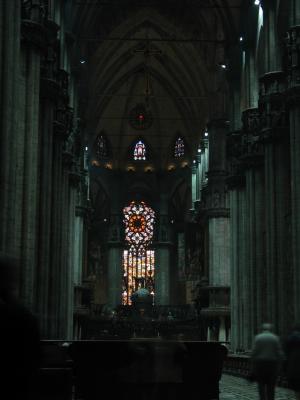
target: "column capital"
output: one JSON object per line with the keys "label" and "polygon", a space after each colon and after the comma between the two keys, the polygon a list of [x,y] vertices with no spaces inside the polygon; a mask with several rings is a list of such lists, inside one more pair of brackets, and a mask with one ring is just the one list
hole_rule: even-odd
{"label": "column capital", "polygon": [[40,50],[44,51],[46,49],[48,40],[47,30],[45,26],[46,15],[45,11],[47,6],[44,0],[31,0],[27,1],[22,1],[22,14],[21,35],[22,41],[25,43],[33,46]]}
{"label": "column capital", "polygon": [[263,75],[259,80],[260,88],[259,108],[260,116],[261,139],[264,143],[280,139],[284,139],[286,130],[289,124],[286,103],[286,95],[287,81],[286,74],[281,71],[274,71]]}
{"label": "column capital", "polygon": [[288,101],[289,105],[295,105],[299,104],[300,100],[300,25],[297,25],[290,28],[287,32],[286,40],[287,60],[287,64],[288,84],[287,93]]}

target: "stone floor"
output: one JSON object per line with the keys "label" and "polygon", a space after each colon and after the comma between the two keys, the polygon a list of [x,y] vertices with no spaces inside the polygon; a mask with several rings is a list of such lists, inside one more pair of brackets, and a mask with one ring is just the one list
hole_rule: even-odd
{"label": "stone floor", "polygon": [[[256,384],[247,382],[245,379],[232,376],[224,374],[221,381],[220,385],[220,389],[221,393],[220,396],[220,400],[258,400],[259,398]],[[295,400],[294,393],[290,390],[280,387],[276,387],[275,400]]]}

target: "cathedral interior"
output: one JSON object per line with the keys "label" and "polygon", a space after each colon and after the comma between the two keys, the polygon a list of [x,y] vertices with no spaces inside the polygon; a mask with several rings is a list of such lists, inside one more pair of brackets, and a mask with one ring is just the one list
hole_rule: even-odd
{"label": "cathedral interior", "polygon": [[160,336],[226,343],[231,354],[248,354],[262,322],[271,322],[280,338],[286,336],[293,323],[300,319],[300,1],[293,0],[4,0],[0,2],[0,111],[1,115],[0,176],[0,250],[19,259],[18,295],[24,305],[36,315],[43,340],[73,341]]}

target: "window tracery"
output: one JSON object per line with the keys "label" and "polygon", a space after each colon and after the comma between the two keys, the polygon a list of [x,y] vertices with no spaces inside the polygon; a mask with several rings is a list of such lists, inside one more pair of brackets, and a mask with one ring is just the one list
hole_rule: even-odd
{"label": "window tracery", "polygon": [[153,236],[155,218],[155,213],[144,201],[138,202],[132,201],[129,206],[123,209],[125,229],[125,240],[128,246],[123,252],[123,277],[122,304],[131,304],[131,295],[140,288],[147,288],[151,294],[154,295],[154,276],[155,250],[149,249]]}
{"label": "window tracery", "polygon": [[179,158],[183,156],[184,154],[184,142],[182,138],[180,137],[178,137],[175,143],[174,150],[174,154],[175,158]]}
{"label": "window tracery", "polygon": [[134,150],[133,157],[134,155],[134,160],[146,160],[146,147],[144,143],[140,140],[135,144]]}

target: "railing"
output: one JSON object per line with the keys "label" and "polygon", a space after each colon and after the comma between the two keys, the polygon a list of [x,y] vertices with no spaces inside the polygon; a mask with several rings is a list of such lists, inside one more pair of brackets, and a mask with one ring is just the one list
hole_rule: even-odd
{"label": "railing", "polygon": [[[248,355],[241,355],[229,353],[226,358],[223,368],[223,372],[232,375],[247,379],[251,373],[251,357]],[[287,382],[284,370],[284,364],[278,377],[277,384],[283,387],[287,387]]]}

